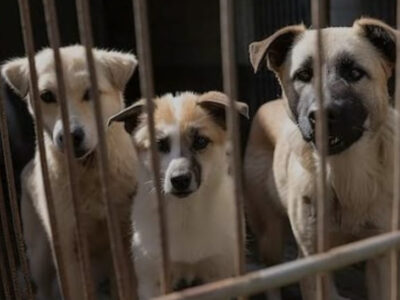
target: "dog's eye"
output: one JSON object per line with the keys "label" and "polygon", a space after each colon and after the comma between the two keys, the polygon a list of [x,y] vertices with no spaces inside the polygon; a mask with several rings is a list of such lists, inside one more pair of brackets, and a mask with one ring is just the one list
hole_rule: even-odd
{"label": "dog's eye", "polygon": [[195,150],[201,150],[207,147],[210,142],[210,140],[206,137],[198,135],[196,136],[195,136],[193,140],[192,147]]}
{"label": "dog's eye", "polygon": [[294,79],[299,81],[306,82],[306,83],[310,82],[313,76],[313,74],[312,69],[304,69],[299,71],[295,74]]}
{"label": "dog's eye", "polygon": [[91,93],[89,89],[87,89],[84,94],[83,96],[83,100],[85,101],[89,101],[91,98]]}
{"label": "dog's eye", "polygon": [[348,76],[348,81],[354,82],[358,81],[362,78],[364,77],[365,73],[364,71],[358,68],[352,68],[349,73]]}
{"label": "dog's eye", "polygon": [[40,99],[41,98],[43,102],[48,103],[55,103],[56,101],[56,97],[53,92],[52,92],[48,90],[44,90],[40,95]]}
{"label": "dog's eye", "polygon": [[162,138],[157,141],[158,150],[163,153],[167,153],[170,152],[170,142],[169,138],[165,137],[167,138]]}

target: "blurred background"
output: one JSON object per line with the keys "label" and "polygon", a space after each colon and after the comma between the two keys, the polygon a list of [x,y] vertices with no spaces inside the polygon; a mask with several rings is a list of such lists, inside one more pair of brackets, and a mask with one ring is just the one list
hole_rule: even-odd
{"label": "blurred background", "polygon": [[[222,89],[222,76],[219,21],[219,0],[149,0],[149,14],[155,88],[157,94],[189,90],[200,92]],[[252,72],[248,56],[248,46],[250,42],[265,38],[283,26],[303,22],[306,26],[310,26],[310,0],[235,0],[236,62],[238,74],[238,92],[240,100],[249,103],[251,116],[255,113],[259,106],[268,101],[279,97],[280,91],[273,74],[264,68],[257,75]],[[92,0],[91,8],[94,37],[96,47],[136,52],[132,0]],[[26,163],[32,158],[34,149],[34,133],[31,120],[22,101],[7,88],[6,106],[16,180],[19,188],[19,174]],[[326,23],[335,26],[349,26],[357,18],[364,16],[379,18],[394,26],[395,22],[395,0],[330,0]],[[0,0],[0,7],[0,62],[15,57],[24,55],[18,6],[16,0]],[[63,45],[79,43],[75,3],[70,1],[57,1],[59,24]],[[30,0],[35,39],[35,45],[37,50],[48,46],[48,42],[42,4],[42,0]],[[127,86],[126,97],[127,104],[131,103],[140,97],[138,71]],[[0,173],[4,189],[5,200],[8,198],[3,163],[0,156]],[[250,124],[242,124],[242,141],[244,145]],[[4,251],[4,243],[0,235],[0,251]],[[291,297],[289,293],[287,299],[297,299],[295,291]]]}

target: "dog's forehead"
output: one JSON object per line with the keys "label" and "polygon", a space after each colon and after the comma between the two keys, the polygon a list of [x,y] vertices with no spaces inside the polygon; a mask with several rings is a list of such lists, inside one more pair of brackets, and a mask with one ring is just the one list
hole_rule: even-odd
{"label": "dog's forehead", "polygon": [[[60,54],[64,71],[64,73],[69,75],[63,77],[67,86],[74,89],[79,87],[86,88],[89,84],[89,75],[86,63],[86,56],[84,47],[79,45],[69,46],[60,48]],[[55,74],[55,64],[53,52],[51,49],[44,49],[37,54],[35,58],[37,71],[39,76],[39,85],[46,87],[49,86],[56,86],[57,82]],[[104,76],[101,76],[101,70],[97,63],[96,66],[97,76],[100,84],[104,85],[103,80]],[[94,57],[96,61],[96,51]]]}
{"label": "dog's forehead", "polygon": [[[321,31],[323,50],[323,55],[324,59],[328,64],[339,56],[345,54],[355,58],[361,64],[372,67],[376,62],[379,55],[373,46],[367,39],[362,36],[352,27],[336,27],[332,28],[326,28]],[[290,71],[292,72],[300,67],[304,62],[307,59],[315,57],[317,49],[316,48],[317,30],[306,30],[292,48],[290,56],[291,60],[291,64]]]}
{"label": "dog's forehead", "polygon": [[199,122],[208,117],[206,113],[201,107],[197,105],[198,95],[190,92],[186,92],[179,94],[174,95],[170,94],[167,94],[157,99],[156,100],[155,123],[161,125],[180,125],[177,127],[184,127],[194,123]]}

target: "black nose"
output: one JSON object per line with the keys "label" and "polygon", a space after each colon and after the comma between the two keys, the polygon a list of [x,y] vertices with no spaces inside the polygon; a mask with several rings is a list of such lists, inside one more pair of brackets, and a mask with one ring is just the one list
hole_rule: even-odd
{"label": "black nose", "polygon": [[[329,127],[334,126],[338,123],[343,122],[346,116],[345,109],[345,107],[344,106],[336,104],[337,103],[330,103],[326,108],[326,116],[327,122]],[[318,113],[316,109],[311,109],[308,114],[308,118],[310,122],[311,127],[315,130],[315,126],[317,117],[317,113]]]}
{"label": "black nose", "polygon": [[[79,127],[75,128],[71,133],[71,134],[73,146],[74,149],[80,149],[84,140],[85,135],[83,129]],[[64,138],[62,133],[57,136],[57,142],[60,147],[64,147]]]}
{"label": "black nose", "polygon": [[79,127],[78,127],[74,129],[71,134],[72,136],[73,145],[74,149],[79,149],[82,145],[82,143],[84,140],[85,135],[83,129]]}
{"label": "black nose", "polygon": [[182,174],[171,178],[171,183],[173,187],[176,191],[185,191],[189,188],[191,181],[191,174],[189,173],[185,174]]}

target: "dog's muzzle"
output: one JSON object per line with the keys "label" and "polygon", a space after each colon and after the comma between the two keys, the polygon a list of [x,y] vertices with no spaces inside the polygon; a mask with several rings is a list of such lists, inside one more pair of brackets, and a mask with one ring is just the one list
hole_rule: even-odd
{"label": "dog's muzzle", "polygon": [[[71,134],[72,144],[75,158],[81,158],[87,155],[90,151],[85,145],[85,134],[84,130],[80,127],[75,127],[77,128],[72,129]],[[65,147],[65,138],[63,131],[61,130],[56,136],[56,137],[55,141],[58,148],[62,151],[64,151]]]}
{"label": "dog's muzzle", "polygon": [[[367,111],[361,103],[360,101],[352,100],[332,100],[326,107],[326,114],[328,137],[328,155],[333,155],[338,154],[349,148],[353,144],[361,138],[365,129],[364,124],[367,118]],[[301,130],[304,138],[306,141],[316,143],[316,126],[317,112],[315,108],[313,108],[308,111],[307,120],[308,124],[303,125],[299,124]]]}
{"label": "dog's muzzle", "polygon": [[199,183],[199,173],[196,167],[196,164],[191,161],[191,160],[184,157],[180,157],[182,158],[173,159],[170,163],[167,170],[166,175],[164,186],[164,191],[177,197],[182,198],[187,197],[198,189]]}

